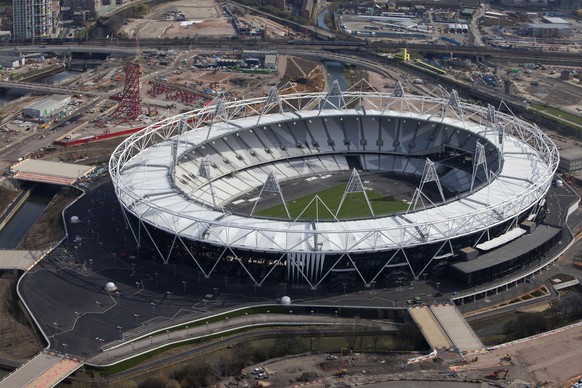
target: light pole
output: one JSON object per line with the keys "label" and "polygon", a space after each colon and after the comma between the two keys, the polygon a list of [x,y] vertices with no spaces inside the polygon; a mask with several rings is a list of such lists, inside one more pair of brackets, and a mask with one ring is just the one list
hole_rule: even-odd
{"label": "light pole", "polygon": [[289,310],[290,322],[292,319],[292,315],[293,311],[291,310]]}
{"label": "light pole", "polygon": [[186,325],[185,327],[186,329],[186,333],[188,337],[189,334],[189,325]]}
{"label": "light pole", "polygon": [[336,309],[335,313],[334,326],[335,327],[336,325],[338,316],[338,312]]}
{"label": "light pole", "polygon": [[182,281],[184,295],[186,292],[186,287],[188,282],[186,281]]}
{"label": "light pole", "polygon": [[134,316],[136,319],[136,326],[139,326],[139,321],[140,315],[138,314],[134,314]]}
{"label": "light pole", "polygon": [[217,298],[217,294],[218,288],[214,287],[213,289],[214,291],[214,295],[216,301]]}
{"label": "light pole", "polygon": [[167,339],[169,342],[170,338],[170,330],[166,330],[167,335]]}
{"label": "light pole", "polygon": [[309,311],[311,312],[311,320],[313,323],[314,317],[314,310]]}
{"label": "light pole", "polygon": [[67,356],[67,350],[68,344],[66,343],[61,344],[63,345],[64,349],[64,354],[66,358]]}
{"label": "light pole", "polygon": [[374,292],[375,286],[376,281],[371,281],[372,289],[373,293]]}
{"label": "light pole", "polygon": [[152,315],[154,315],[155,317],[155,312],[157,304],[155,302],[151,302],[152,310]]}
{"label": "light pole", "polygon": [[227,315],[225,318],[226,326],[228,326],[228,321],[229,317]]}
{"label": "light pole", "polygon": [[118,325],[117,328],[119,332],[120,340],[122,340],[123,339],[122,332],[123,327]]}
{"label": "light pole", "polygon": [[248,323],[248,312],[245,312],[244,316],[245,314],[245,321],[247,325]]}
{"label": "light pole", "polygon": [[345,283],[342,283],[343,289],[343,294],[346,295],[346,291],[347,283],[343,282]]}
{"label": "light pole", "polygon": [[208,321],[204,322],[206,323],[207,331],[208,334],[209,332],[209,322]]}
{"label": "light pole", "polygon": [[170,301],[172,293],[171,291],[167,291],[166,293],[168,298],[168,301]]}
{"label": "light pole", "polygon": [[268,322],[270,319],[270,310],[267,310],[267,312]]}

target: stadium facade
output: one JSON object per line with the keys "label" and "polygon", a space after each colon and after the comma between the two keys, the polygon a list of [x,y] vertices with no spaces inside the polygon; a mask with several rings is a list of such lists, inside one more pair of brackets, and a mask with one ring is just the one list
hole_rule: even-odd
{"label": "stadium facade", "polygon": [[[279,93],[275,88],[264,98],[228,102],[222,95],[203,108],[167,119],[128,138],[114,152],[109,164],[115,191],[139,247],[146,241],[164,262],[191,261],[195,270],[207,278],[231,276],[258,286],[273,282],[336,290],[375,285],[392,286],[406,278],[438,276],[451,263],[467,260],[479,261],[478,250],[490,250],[531,231],[545,219],[545,198],[559,162],[558,150],[538,127],[492,106],[478,106],[461,102],[456,92],[448,93],[440,88],[430,96],[407,96],[399,83],[393,93],[379,93],[368,87],[342,92],[335,82],[327,93]],[[354,219],[305,219],[288,217],[268,218],[234,212],[229,204],[249,200],[248,193],[266,191],[285,198],[281,183],[352,170],[356,185],[346,185],[346,192],[365,191],[356,171],[364,171],[415,179],[417,186],[407,212]],[[496,276],[536,258],[526,255],[510,265],[493,263],[488,276]],[[551,235],[548,244],[558,237]]]}

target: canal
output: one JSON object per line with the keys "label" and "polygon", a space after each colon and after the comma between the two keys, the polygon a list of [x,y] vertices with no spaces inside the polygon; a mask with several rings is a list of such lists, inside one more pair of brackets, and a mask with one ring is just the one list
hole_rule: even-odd
{"label": "canal", "polygon": [[26,234],[43,212],[60,187],[53,185],[40,184],[33,189],[31,194],[21,207],[0,231],[0,249],[15,249]]}

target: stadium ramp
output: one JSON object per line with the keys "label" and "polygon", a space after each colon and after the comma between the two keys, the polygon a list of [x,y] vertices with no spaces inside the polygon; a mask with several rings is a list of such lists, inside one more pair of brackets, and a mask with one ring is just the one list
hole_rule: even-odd
{"label": "stadium ramp", "polygon": [[10,388],[17,387],[32,388],[36,387],[40,388],[53,387],[59,383],[84,364],[79,360],[48,352],[42,352],[33,358],[0,381],[0,388]]}
{"label": "stadium ramp", "polygon": [[455,346],[434,315],[430,308],[426,306],[416,306],[408,309],[411,316],[421,331],[427,342],[433,349],[440,350],[452,349]]}
{"label": "stadium ramp", "polygon": [[484,351],[485,348],[481,341],[455,306],[451,304],[438,304],[429,306],[432,313],[437,320],[441,328],[445,331],[447,335],[452,341],[457,350],[462,354],[474,353]]}

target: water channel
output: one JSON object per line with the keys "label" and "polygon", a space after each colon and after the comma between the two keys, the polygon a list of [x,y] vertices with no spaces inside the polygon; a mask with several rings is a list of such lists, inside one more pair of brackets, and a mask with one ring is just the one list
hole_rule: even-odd
{"label": "water channel", "polygon": [[0,231],[0,249],[15,249],[19,243],[42,213],[53,197],[55,193],[59,190],[58,186],[41,184],[35,187],[29,197],[14,215]]}
{"label": "water channel", "polygon": [[[15,249],[34,223],[42,213],[60,187],[40,184],[33,189],[33,191],[29,197],[0,232],[0,249]],[[43,84],[52,85],[60,83],[73,77],[79,73],[66,70],[55,74],[32,81]],[[19,89],[9,89],[0,94],[0,107],[13,100],[31,93],[27,90]]]}
{"label": "water channel", "polygon": [[[31,81],[32,82],[48,85],[55,85],[68,80],[79,74],[79,72],[65,70],[55,74],[35,80]],[[31,93],[31,91],[23,89],[13,88],[8,89],[0,89],[0,107],[6,104],[23,96],[27,95]]]}

